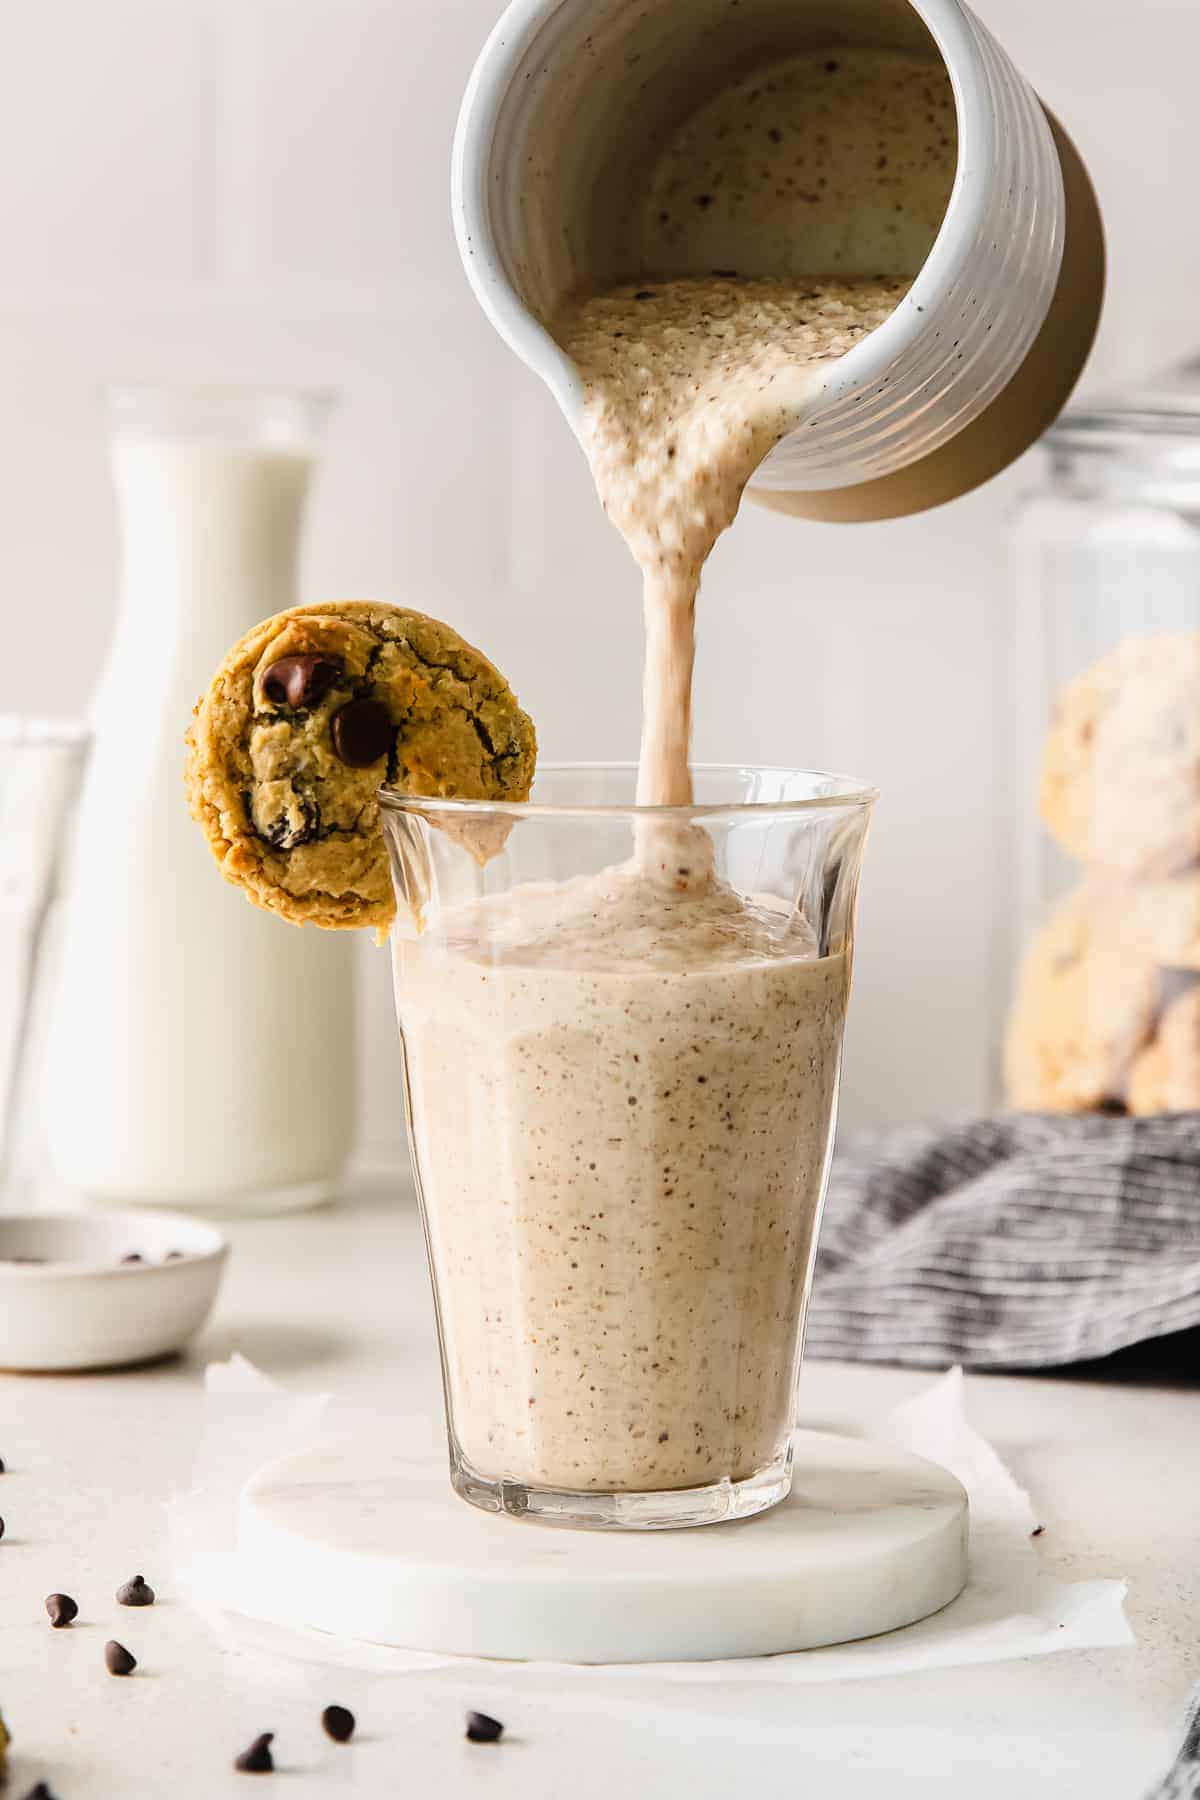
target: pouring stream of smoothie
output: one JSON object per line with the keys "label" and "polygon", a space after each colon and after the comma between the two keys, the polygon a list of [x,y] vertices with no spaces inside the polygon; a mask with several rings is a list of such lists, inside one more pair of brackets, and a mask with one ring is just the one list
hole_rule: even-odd
{"label": "pouring stream of smoothie", "polygon": [[[637,281],[573,297],[549,325],[581,377],[585,396],[580,434],[600,498],[643,572],[646,633],[643,734],[637,799],[645,805],[687,805],[692,797],[688,760],[696,598],[705,561],[736,515],[744,489],[757,467],[809,411],[827,367],[887,319],[904,295],[936,235],[952,188],[957,157],[954,99],[942,64],[900,51],[845,47],[814,51],[745,78],[702,107],[664,148],[635,211],[629,266],[648,272]],[[754,264],[754,278],[720,266],[732,244]]]}
{"label": "pouring stream of smoothie", "polygon": [[642,805],[689,805],[693,796],[688,762],[696,603],[703,567],[718,538],[732,524],[750,476],[775,446],[794,428],[820,383],[820,365],[840,356],[888,317],[908,286],[907,279],[811,280],[744,280],[717,276],[619,287],[569,306],[555,330],[585,383],[584,444],[604,510],[625,538],[643,574],[646,641],[643,730],[637,797]]}
{"label": "pouring stream of smoothie", "polygon": [[[404,1036],[410,1110],[439,1306],[453,1459],[465,1492],[492,1483],[486,1506],[504,1506],[505,1483],[555,1491],[560,1520],[576,1498],[699,1490],[761,1479],[785,1492],[795,1378],[834,1110],[849,970],[847,922],[788,876],[750,892],[721,828],[653,813],[635,819],[633,858],[597,868],[590,857],[608,833],[572,835],[570,853],[552,819],[541,827],[554,847],[553,874],[444,908],[420,937],[396,939],[397,1000]],[[690,123],[652,180],[629,267],[677,271],[574,297],[549,324],[584,384],[581,436],[601,501],[642,569],[646,635],[643,732],[637,799],[645,807],[690,805],[689,745],[696,603],[703,567],[755,469],[810,409],[826,367],[886,320],[903,296],[944,207],[953,154],[945,71],[897,52],[837,52],[739,86]],[[776,822],[813,873],[853,880],[854,835],[843,857],[821,820]],[[762,274],[750,280],[721,268],[717,231],[742,209]],[[789,274],[800,218],[811,265],[877,270],[866,278]],[[865,194],[869,228],[849,256],[846,222]],[[910,213],[913,169],[928,171],[919,217]],[[733,1516],[718,1493],[704,1517]]]}

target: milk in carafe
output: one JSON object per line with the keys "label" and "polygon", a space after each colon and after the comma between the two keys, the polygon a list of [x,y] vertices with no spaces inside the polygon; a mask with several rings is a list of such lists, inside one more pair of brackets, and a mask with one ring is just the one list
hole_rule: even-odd
{"label": "milk in carafe", "polygon": [[353,941],[335,934],[284,929],[213,875],[183,798],[183,732],[193,704],[229,645],[258,620],[293,603],[300,528],[324,403],[319,397],[197,390],[117,396],[113,450],[114,477],[125,545],[117,636],[94,708],[95,745],[82,798],[44,1095],[54,1172],[67,1187],[104,1201],[251,1212],[286,1210],[328,1195],[349,1154],[354,1112]]}

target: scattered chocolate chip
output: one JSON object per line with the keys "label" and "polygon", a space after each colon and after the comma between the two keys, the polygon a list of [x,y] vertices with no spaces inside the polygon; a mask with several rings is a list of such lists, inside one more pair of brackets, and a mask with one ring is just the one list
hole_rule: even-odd
{"label": "scattered chocolate chip", "polygon": [[270,1748],[274,1733],[265,1733],[256,1738],[250,1746],[235,1759],[234,1768],[240,1772],[262,1773],[274,1771],[274,1764]]}
{"label": "scattered chocolate chip", "polygon": [[340,1705],[332,1705],[325,1708],[321,1716],[322,1726],[329,1737],[339,1743],[346,1743],[353,1734],[356,1722],[353,1713]]}
{"label": "scattered chocolate chip", "polygon": [[105,1644],[104,1656],[105,1664],[111,1675],[122,1677],[130,1675],[137,1667],[136,1660],[129,1650],[115,1640],[110,1640]]}
{"label": "scattered chocolate chip", "polygon": [[0,1539],[4,1538],[5,1526],[3,1518],[0,1518]]}
{"label": "scattered chocolate chip", "polygon": [[490,1716],[472,1711],[467,1713],[466,1736],[469,1741],[479,1743],[493,1743],[499,1741],[504,1729],[503,1724]]}
{"label": "scattered chocolate chip", "polygon": [[130,1607],[143,1607],[152,1605],[156,1597],[154,1591],[145,1581],[140,1573],[117,1589],[115,1597],[118,1604]]}
{"label": "scattered chocolate chip", "polygon": [[120,1259],[121,1265],[134,1265],[143,1264],[145,1260],[141,1254],[137,1253],[128,1253]]}
{"label": "scattered chocolate chip", "polygon": [[53,1793],[44,1781],[40,1781],[25,1795],[24,1800],[55,1800]]}
{"label": "scattered chocolate chip", "polygon": [[710,194],[700,194],[695,197],[695,204],[703,210],[707,210],[713,203],[713,196]]}
{"label": "scattered chocolate chip", "polygon": [[656,297],[654,290],[643,289],[635,293],[634,297],[635,301],[643,301],[652,299]]}
{"label": "scattered chocolate chip", "polygon": [[167,1252],[165,1260],[168,1261],[185,1259],[186,1253],[178,1249],[174,1249]]}
{"label": "scattered chocolate chip", "polygon": [[1032,1538],[1040,1537],[1045,1532],[1045,1526],[1040,1524],[1030,1533]]}
{"label": "scattered chocolate chip", "polygon": [[824,64],[825,72],[832,73],[837,71],[840,65],[836,60],[829,60]]}
{"label": "scattered chocolate chip", "polygon": [[340,760],[350,768],[368,768],[386,754],[391,745],[393,730],[390,714],[385,704],[374,700],[357,700],[349,703],[334,714],[331,723],[333,746]]}
{"label": "scattered chocolate chip", "polygon": [[75,1600],[66,1594],[54,1593],[45,1598],[45,1608],[53,1628],[68,1627],[78,1615],[78,1606]]}
{"label": "scattered chocolate chip", "polygon": [[2,1458],[0,1458],[0,1474],[5,1473],[5,1466],[4,1462]]}
{"label": "scattered chocolate chip", "polygon": [[318,654],[309,653],[284,657],[270,666],[262,676],[262,689],[268,699],[279,705],[286,705],[294,709],[306,709],[316,705],[331,688],[341,671],[341,665],[336,661]]}

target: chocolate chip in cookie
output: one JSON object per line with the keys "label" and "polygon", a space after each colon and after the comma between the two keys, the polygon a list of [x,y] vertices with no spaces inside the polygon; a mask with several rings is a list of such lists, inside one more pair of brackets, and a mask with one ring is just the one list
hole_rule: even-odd
{"label": "chocolate chip in cookie", "polygon": [[311,709],[324,697],[342,672],[340,662],[314,653],[292,655],[281,658],[264,672],[261,682],[263,694],[276,705],[285,705],[295,710]]}
{"label": "chocolate chip in cookie", "polygon": [[448,626],[414,611],[374,602],[347,601],[290,609],[252,629],[226,656],[195,710],[186,774],[190,804],[223,873],[258,904],[294,922],[330,929],[390,925],[396,906],[380,817],[379,791],[385,782],[403,794],[500,802],[523,801],[529,794],[536,758],[535,729],[497,668]]}
{"label": "chocolate chip in cookie", "polygon": [[393,736],[393,726],[388,708],[380,701],[361,699],[349,703],[334,714],[330,725],[335,753],[348,768],[367,769],[385,756],[390,748]]}
{"label": "chocolate chip in cookie", "polygon": [[[269,821],[259,828],[259,835],[274,849],[288,851],[319,840],[321,830],[321,815],[319,806],[315,802],[294,795],[292,804],[287,812]],[[252,817],[252,801],[247,799],[247,814]]]}

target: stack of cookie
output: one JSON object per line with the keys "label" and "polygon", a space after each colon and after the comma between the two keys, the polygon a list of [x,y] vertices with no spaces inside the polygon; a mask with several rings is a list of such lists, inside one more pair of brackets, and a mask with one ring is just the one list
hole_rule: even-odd
{"label": "stack of cookie", "polygon": [[1122,1111],[1139,1114],[1200,1110],[1200,632],[1130,638],[1062,690],[1045,748],[1041,789],[1042,818],[1063,848],[1082,865],[1080,882],[1033,940],[1022,969],[1006,1043],[1006,1079],[1010,1103],[1021,1109],[1059,1112]]}

